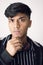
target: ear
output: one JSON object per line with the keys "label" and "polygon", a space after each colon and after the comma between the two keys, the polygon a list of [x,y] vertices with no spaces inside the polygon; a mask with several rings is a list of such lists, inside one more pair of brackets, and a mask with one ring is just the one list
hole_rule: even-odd
{"label": "ear", "polygon": [[32,20],[29,20],[28,28],[29,27],[30,29],[32,22]]}

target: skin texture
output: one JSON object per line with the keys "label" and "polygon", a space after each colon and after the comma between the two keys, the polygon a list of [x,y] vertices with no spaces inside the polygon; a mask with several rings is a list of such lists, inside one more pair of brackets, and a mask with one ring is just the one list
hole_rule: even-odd
{"label": "skin texture", "polygon": [[31,26],[31,21],[28,16],[22,13],[18,13],[17,15],[11,18],[10,16],[8,19],[8,23],[11,34],[12,34],[12,38],[7,42],[6,49],[8,53],[12,56],[14,56],[16,53],[18,51],[22,48],[24,43],[26,43],[27,39],[26,41],[26,36],[28,28],[32,27]]}

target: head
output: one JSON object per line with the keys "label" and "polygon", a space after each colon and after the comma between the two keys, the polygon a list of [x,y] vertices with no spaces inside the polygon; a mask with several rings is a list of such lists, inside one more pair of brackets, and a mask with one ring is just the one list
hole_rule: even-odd
{"label": "head", "polygon": [[30,28],[31,24],[30,15],[31,17],[31,9],[29,8],[30,7],[25,4],[18,2],[16,3],[12,3],[14,4],[9,5],[5,11],[5,15],[8,19],[8,23],[9,27],[10,30],[12,35],[15,37],[21,37],[26,36],[28,28]]}

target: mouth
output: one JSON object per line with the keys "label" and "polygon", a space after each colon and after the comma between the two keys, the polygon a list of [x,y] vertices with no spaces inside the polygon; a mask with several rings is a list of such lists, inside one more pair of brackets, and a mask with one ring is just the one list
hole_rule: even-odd
{"label": "mouth", "polygon": [[14,34],[18,35],[19,33],[20,35],[20,31],[14,31]]}

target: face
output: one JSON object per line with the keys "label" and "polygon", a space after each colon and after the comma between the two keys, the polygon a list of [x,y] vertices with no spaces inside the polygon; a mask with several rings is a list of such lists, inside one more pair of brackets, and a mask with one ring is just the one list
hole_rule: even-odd
{"label": "face", "polygon": [[26,35],[27,34],[27,30],[31,25],[31,21],[28,16],[24,15],[26,14],[18,13],[17,15],[11,18],[10,16],[8,19],[9,22],[8,23],[10,31],[13,37],[22,37]]}

